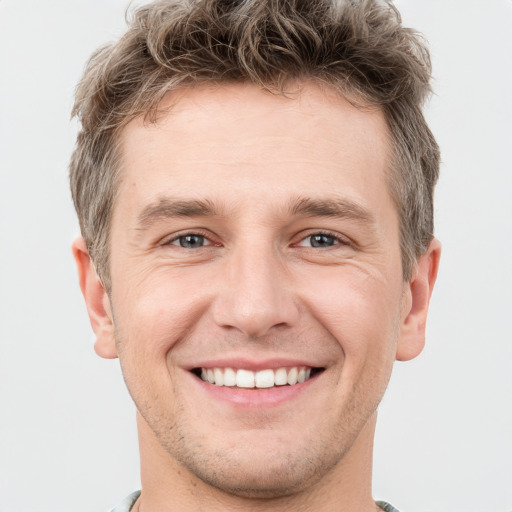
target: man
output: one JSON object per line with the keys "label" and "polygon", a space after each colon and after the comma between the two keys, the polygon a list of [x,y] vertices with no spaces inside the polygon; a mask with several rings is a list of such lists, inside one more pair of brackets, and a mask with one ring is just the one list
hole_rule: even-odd
{"label": "man", "polygon": [[433,236],[432,199],[439,166],[439,151],[420,110],[429,89],[430,67],[428,53],[415,33],[402,27],[395,7],[378,1],[274,1],[167,0],[137,9],[127,33],[117,43],[99,50],[90,61],[78,89],[74,112],[83,123],[71,165],[71,186],[83,236],[72,246],[99,356],[120,359],[125,381],[137,408],[142,487],[114,511],[356,511],[395,510],[388,504],[374,502],[371,493],[372,446],[377,407],[386,387],[394,361],[414,359],[423,349],[427,310],[439,263],[440,246]]}

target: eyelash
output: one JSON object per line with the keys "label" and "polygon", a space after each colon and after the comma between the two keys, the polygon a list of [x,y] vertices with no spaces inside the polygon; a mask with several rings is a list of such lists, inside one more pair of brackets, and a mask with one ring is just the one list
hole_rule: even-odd
{"label": "eyelash", "polygon": [[[307,235],[300,238],[300,241],[291,245],[313,249],[327,249],[341,245],[342,246],[349,246],[353,244],[348,239],[332,232],[320,230],[308,233]],[[218,244],[211,240],[210,235],[199,230],[177,234],[170,240],[163,242],[162,246],[173,245],[186,249],[196,249],[194,248],[189,248],[182,246],[179,242],[180,239],[196,236],[201,238],[208,243],[197,248],[207,247]],[[334,243],[325,247],[315,247],[312,245],[300,245],[305,241],[316,236],[322,236],[334,239]]]}
{"label": "eyelash", "polygon": [[[349,239],[338,234],[328,231],[318,230],[320,231],[313,231],[302,237],[298,243],[293,245],[298,246],[306,247],[310,249],[328,249],[332,247],[341,246],[348,246],[352,245]],[[313,247],[312,245],[304,246],[301,245],[303,242],[316,236],[322,236],[330,238],[334,240],[333,244],[326,247]]]}
{"label": "eyelash", "polygon": [[175,235],[170,239],[163,242],[162,245],[165,246],[171,245],[175,245],[184,249],[188,249],[182,246],[178,243],[180,239],[183,239],[187,237],[192,237],[194,236],[203,238],[204,240],[208,242],[206,245],[202,245],[199,247],[207,247],[213,245],[219,245],[212,241],[210,235],[200,230],[193,230],[195,231],[186,232]]}

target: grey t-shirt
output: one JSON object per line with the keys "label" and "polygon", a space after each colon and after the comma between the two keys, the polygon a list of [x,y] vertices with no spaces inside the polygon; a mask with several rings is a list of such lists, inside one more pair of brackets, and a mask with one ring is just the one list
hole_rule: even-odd
{"label": "grey t-shirt", "polygon": [[[128,496],[120,503],[114,508],[109,512],[129,512],[137,499],[140,495],[140,491],[136,491]],[[381,501],[376,501],[377,505],[385,512],[400,512],[389,504],[385,502]]]}
{"label": "grey t-shirt", "polygon": [[111,512],[129,512],[141,493],[141,491],[140,490],[132,493],[128,496],[126,498],[110,511]]}

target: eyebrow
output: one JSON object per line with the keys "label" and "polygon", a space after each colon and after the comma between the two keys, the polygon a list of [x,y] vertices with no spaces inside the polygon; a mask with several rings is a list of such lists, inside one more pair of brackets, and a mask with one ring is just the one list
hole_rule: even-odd
{"label": "eyebrow", "polygon": [[154,221],[162,219],[180,217],[198,217],[213,216],[219,213],[212,202],[208,200],[181,200],[169,198],[160,198],[157,202],[146,206],[138,216],[138,225],[140,229],[146,228]]}
{"label": "eyebrow", "polygon": [[[329,199],[317,199],[305,197],[300,197],[291,201],[288,209],[290,216],[319,217],[345,218],[372,225],[376,222],[373,214],[362,206],[352,201],[343,198]],[[171,218],[182,217],[212,217],[222,214],[212,201],[208,200],[186,199],[176,199],[163,197],[156,202],[145,207],[138,216],[138,229],[142,230],[150,226],[154,221]]]}
{"label": "eyebrow", "polygon": [[352,201],[341,198],[331,199],[322,199],[300,198],[291,204],[289,212],[293,215],[300,215],[310,217],[322,217],[345,218],[372,225],[376,223],[374,215],[366,208]]}

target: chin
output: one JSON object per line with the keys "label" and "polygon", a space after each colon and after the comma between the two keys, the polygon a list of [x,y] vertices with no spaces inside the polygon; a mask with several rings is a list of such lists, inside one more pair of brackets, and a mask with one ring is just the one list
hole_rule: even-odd
{"label": "chin", "polygon": [[200,451],[178,450],[172,449],[167,452],[193,475],[205,483],[227,494],[247,498],[274,499],[299,493],[313,486],[335,467],[344,454],[333,449],[327,451],[313,447],[312,441],[298,446],[285,446],[269,442],[265,451],[254,451],[255,445],[261,447],[261,443],[254,441],[250,447],[248,442],[242,443],[240,448],[224,450],[203,447]]}
{"label": "chin", "polygon": [[246,498],[274,499],[289,496],[301,492],[319,481],[327,469],[318,467],[308,460],[303,460],[300,464],[296,462],[292,464],[284,463],[268,465],[264,468],[255,466],[250,463],[238,466],[233,466],[228,469],[221,467],[211,468],[189,468],[195,475],[207,484],[228,494]]}

